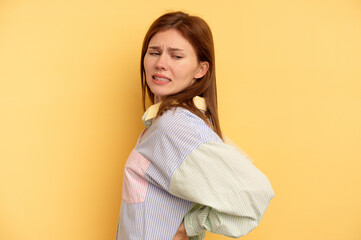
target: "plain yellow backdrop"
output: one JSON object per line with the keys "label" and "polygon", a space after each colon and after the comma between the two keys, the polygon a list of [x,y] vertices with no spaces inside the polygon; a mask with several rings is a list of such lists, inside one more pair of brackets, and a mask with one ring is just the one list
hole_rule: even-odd
{"label": "plain yellow backdrop", "polygon": [[[114,239],[120,206],[123,169],[126,159],[143,127],[140,119],[142,114],[139,69],[141,43],[148,27],[155,18],[170,10],[181,10],[203,17],[211,26],[215,40],[220,119],[223,131],[252,157],[256,166],[268,176],[276,194],[259,226],[243,240],[361,240],[361,2],[357,0],[283,0],[217,1],[213,0],[153,1],[92,1],[1,0],[0,5],[0,240],[106,240]],[[207,233],[207,240],[224,239],[229,238]]]}

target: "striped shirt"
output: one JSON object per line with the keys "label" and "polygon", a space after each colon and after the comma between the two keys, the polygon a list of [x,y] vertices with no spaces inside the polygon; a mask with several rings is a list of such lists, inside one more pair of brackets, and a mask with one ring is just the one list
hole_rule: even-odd
{"label": "striped shirt", "polygon": [[[258,225],[268,205],[274,194],[269,181],[248,159],[233,147],[224,143],[218,135],[200,118],[186,109],[180,107],[166,111],[162,116],[155,118],[160,104],[156,104],[150,107],[143,116],[143,121],[146,127],[126,162],[124,175],[121,210],[119,218],[117,233],[117,240],[172,240],[183,219],[189,240],[199,240],[204,238],[206,231],[237,238],[246,234]],[[198,108],[205,110],[204,98],[197,97],[193,100]]]}

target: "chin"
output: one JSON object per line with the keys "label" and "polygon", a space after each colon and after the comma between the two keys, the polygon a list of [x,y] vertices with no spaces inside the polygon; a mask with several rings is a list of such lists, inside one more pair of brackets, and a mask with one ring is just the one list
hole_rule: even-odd
{"label": "chin", "polygon": [[167,97],[168,96],[172,94],[170,93],[169,93],[162,91],[154,91],[152,88],[151,91],[154,95],[155,96],[156,96],[162,99],[163,98]]}

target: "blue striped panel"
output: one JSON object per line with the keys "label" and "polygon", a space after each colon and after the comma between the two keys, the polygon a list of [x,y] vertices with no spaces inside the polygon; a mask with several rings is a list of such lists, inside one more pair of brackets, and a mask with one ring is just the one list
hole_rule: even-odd
{"label": "blue striped panel", "polygon": [[[191,152],[205,142],[222,142],[218,135],[211,130],[199,117],[182,108],[178,108],[175,110],[169,110],[155,120],[139,141],[134,150],[140,154],[151,162],[145,173],[145,177],[149,182],[144,203],[128,204],[122,200],[121,215],[119,221],[117,235],[117,240],[149,240],[153,239],[162,240],[167,240],[172,239],[184,217],[192,203],[174,196],[169,193],[169,189],[170,181],[174,172],[178,168]],[[204,235],[196,239],[202,239]]]}
{"label": "blue striped panel", "polygon": [[142,203],[128,204],[122,200],[121,213],[121,217],[119,218],[117,234],[117,240],[168,240],[173,238],[191,204],[190,202],[176,197],[157,187],[152,184],[148,184],[147,195],[146,201]]}

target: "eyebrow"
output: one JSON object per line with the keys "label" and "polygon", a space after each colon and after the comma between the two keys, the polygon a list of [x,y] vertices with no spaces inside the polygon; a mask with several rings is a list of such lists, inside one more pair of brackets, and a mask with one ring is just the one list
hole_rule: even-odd
{"label": "eyebrow", "polygon": [[[184,51],[184,50],[179,48],[175,48],[169,47],[168,50],[172,52],[180,51]],[[162,49],[158,46],[149,46],[148,49],[158,50]]]}

